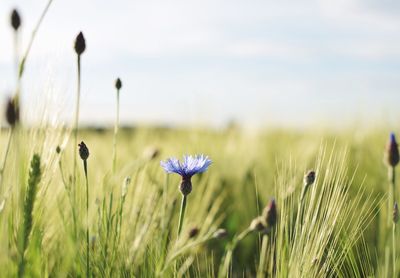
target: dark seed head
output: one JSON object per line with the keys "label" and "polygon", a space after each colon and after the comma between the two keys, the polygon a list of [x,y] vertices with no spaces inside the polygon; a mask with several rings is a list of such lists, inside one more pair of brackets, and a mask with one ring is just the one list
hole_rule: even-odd
{"label": "dark seed head", "polygon": [[179,188],[182,194],[185,196],[191,193],[192,189],[192,185],[191,180],[190,178],[183,178],[182,180]]}
{"label": "dark seed head", "polygon": [[79,145],[78,143],[79,149],[79,154],[82,160],[87,160],[89,156],[89,150],[84,142],[82,141]]}
{"label": "dark seed head", "polygon": [[198,235],[200,230],[198,229],[200,228],[194,227],[189,231],[189,237],[190,239],[194,238]]}
{"label": "dark seed head", "polygon": [[11,14],[11,24],[12,28],[16,31],[18,30],[21,24],[21,19],[19,14],[17,10],[15,9],[14,9]]}
{"label": "dark seed head", "polygon": [[398,222],[399,218],[399,211],[397,202],[395,202],[393,210],[393,222],[396,223]]}
{"label": "dark seed head", "polygon": [[264,219],[268,227],[274,227],[277,221],[277,213],[276,204],[274,199],[273,198],[265,208],[262,216]]}
{"label": "dark seed head", "polygon": [[311,170],[309,171],[305,174],[303,184],[304,182],[304,186],[309,186],[313,184],[315,180],[315,171]]}
{"label": "dark seed head", "polygon": [[120,79],[121,78],[117,78],[115,82],[115,86],[117,90],[120,90],[122,87],[122,83]]}
{"label": "dark seed head", "polygon": [[80,55],[84,52],[86,48],[86,44],[85,39],[82,32],[80,32],[77,36],[75,41],[74,48],[77,55]]}
{"label": "dark seed head", "polygon": [[399,150],[398,151],[398,146],[394,133],[391,133],[390,136],[389,142],[388,142],[386,147],[385,158],[386,162],[389,166],[394,167],[399,163],[400,159]]}
{"label": "dark seed head", "polygon": [[56,153],[59,154],[60,154],[61,150],[60,146],[57,146],[56,149]]}
{"label": "dark seed head", "polygon": [[8,123],[11,127],[14,127],[19,121],[19,108],[15,98],[11,98],[7,100],[6,115],[6,119]]}

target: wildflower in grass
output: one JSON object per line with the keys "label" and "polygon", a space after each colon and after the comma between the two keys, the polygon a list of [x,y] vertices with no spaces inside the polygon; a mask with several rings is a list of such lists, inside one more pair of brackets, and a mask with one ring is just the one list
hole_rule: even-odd
{"label": "wildflower in grass", "polygon": [[181,205],[179,221],[178,228],[178,236],[180,235],[183,223],[185,212],[187,199],[187,195],[191,193],[192,187],[191,179],[193,175],[204,172],[207,170],[211,163],[211,161],[208,156],[200,155],[191,156],[189,155],[185,155],[182,163],[177,158],[170,158],[165,161],[161,161],[161,165],[167,173],[174,173],[179,174],[182,178],[179,188],[183,196]]}
{"label": "wildflower in grass", "polygon": [[78,145],[79,147],[79,154],[81,158],[83,161],[84,169],[86,184],[86,226],[87,224],[86,231],[86,239],[87,251],[86,249],[87,254],[86,259],[86,263],[87,277],[90,277],[90,260],[89,262],[90,254],[90,250],[89,229],[89,190],[88,177],[87,164],[87,160],[89,156],[89,150],[84,142],[83,141]]}
{"label": "wildflower in grass", "polygon": [[21,18],[17,10],[15,9],[14,9],[11,14],[10,22],[13,29],[16,31],[20,28],[21,22]]}
{"label": "wildflower in grass", "polygon": [[189,155],[190,156],[185,156],[183,162],[181,162],[175,158],[170,158],[165,161],[161,161],[161,165],[167,173],[174,173],[178,174],[182,177],[182,181],[180,185],[180,189],[181,193],[185,196],[191,193],[192,187],[191,179],[193,175],[204,172],[206,171],[211,163],[211,161],[208,156],[200,155],[193,156]]}

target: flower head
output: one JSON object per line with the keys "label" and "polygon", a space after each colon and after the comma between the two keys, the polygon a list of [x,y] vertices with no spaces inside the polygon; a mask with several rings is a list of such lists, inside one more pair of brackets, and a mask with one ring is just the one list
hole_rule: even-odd
{"label": "flower head", "polygon": [[182,163],[177,158],[170,158],[165,161],[161,161],[161,165],[167,173],[176,173],[182,176],[183,179],[190,179],[194,174],[205,172],[208,168],[212,161],[207,156],[201,155],[190,156],[192,155],[185,155]]}
{"label": "flower head", "polygon": [[17,10],[15,9],[14,9],[11,14],[11,25],[16,32],[19,28],[21,24],[21,18]]}
{"label": "flower head", "polygon": [[80,55],[84,52],[86,48],[86,44],[85,39],[82,32],[80,32],[77,36],[75,40],[74,49],[78,56]]}
{"label": "flower head", "polygon": [[170,158],[165,161],[161,161],[161,167],[168,173],[174,173],[178,174],[182,177],[182,181],[180,185],[180,190],[183,195],[187,195],[192,191],[191,177],[196,174],[204,172],[207,170],[212,161],[207,156],[201,155],[190,156],[192,155],[185,155],[182,162],[175,158]]}
{"label": "flower head", "polygon": [[82,141],[79,145],[78,143],[79,149],[79,154],[82,160],[87,160],[89,156],[89,150],[84,142]]}
{"label": "flower head", "polygon": [[277,219],[277,211],[275,199],[272,199],[269,203],[265,208],[263,212],[263,216],[266,223],[269,227],[271,227],[275,226]]}
{"label": "flower head", "polygon": [[394,167],[399,163],[400,159],[400,157],[398,147],[394,133],[391,133],[390,136],[389,140],[386,147],[385,159],[387,164],[390,166]]}

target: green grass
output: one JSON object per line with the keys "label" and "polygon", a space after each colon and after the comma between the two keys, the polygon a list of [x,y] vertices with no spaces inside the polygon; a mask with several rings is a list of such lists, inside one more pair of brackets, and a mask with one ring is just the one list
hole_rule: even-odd
{"label": "green grass", "polygon": [[[117,149],[117,167],[113,175],[113,130],[101,132],[87,130],[79,132],[79,140],[83,140],[89,148],[88,169],[90,191],[89,200],[90,272],[97,277],[164,277],[181,276],[202,277],[256,275],[259,264],[262,234],[251,232],[237,243],[227,260],[226,253],[234,237],[248,228],[252,220],[261,214],[264,207],[273,196],[277,200],[278,222],[264,249],[265,264],[268,273],[273,273],[278,277],[316,277],[320,276],[343,277],[392,277],[392,229],[387,228],[388,215],[386,200],[389,189],[387,170],[382,161],[387,130],[355,133],[347,132],[301,132],[274,130],[256,134],[249,134],[236,129],[222,130],[141,128],[130,130],[122,129],[119,134]],[[77,147],[65,143],[71,132],[51,127],[30,129],[16,128],[10,148],[1,188],[0,237],[0,266],[5,276],[16,276],[23,257],[25,274],[34,277],[47,277],[86,276],[86,188],[82,162],[78,161],[77,185],[73,187],[73,153],[78,151]],[[214,160],[208,171],[193,178],[193,191],[188,196],[188,205],[181,235],[177,238],[177,229],[181,196],[178,188],[180,180],[176,174],[168,176],[159,165],[160,159],[204,152]],[[29,199],[30,162],[35,152],[40,156],[41,174],[31,206],[24,205],[24,200]],[[315,169],[317,174],[316,182],[309,189],[304,199],[302,223],[296,222],[304,174],[308,169]],[[30,233],[23,242],[26,249],[22,256],[18,234],[24,229],[27,216],[31,215]],[[219,228],[227,229],[228,237],[215,239],[212,234]],[[201,229],[197,237],[189,239],[188,233],[194,227]],[[8,131],[3,130],[1,140],[6,143]],[[385,260],[387,241],[389,242],[389,259]],[[61,153],[57,155],[56,148],[61,145]],[[156,149],[159,156],[152,157]],[[25,212],[30,206],[33,211]]]}

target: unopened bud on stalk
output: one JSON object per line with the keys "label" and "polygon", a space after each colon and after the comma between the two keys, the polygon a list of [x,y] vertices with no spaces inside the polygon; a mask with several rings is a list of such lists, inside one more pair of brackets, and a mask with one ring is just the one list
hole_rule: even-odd
{"label": "unopened bud on stalk", "polygon": [[18,30],[21,24],[21,18],[17,10],[15,9],[14,9],[11,14],[11,22],[10,20],[12,28],[16,31]]}
{"label": "unopened bud on stalk", "polygon": [[399,163],[400,157],[398,147],[394,133],[392,133],[391,132],[389,141],[386,146],[385,159],[385,161],[389,166],[394,167]]}
{"label": "unopened bud on stalk", "polygon": [[115,86],[117,90],[120,90],[122,87],[122,83],[120,78],[117,78],[115,82]]}
{"label": "unopened bud on stalk", "polygon": [[194,238],[198,235],[200,230],[199,229],[198,227],[192,227],[194,228],[190,229],[189,234],[188,234],[190,239]]}
{"label": "unopened bud on stalk", "polygon": [[17,103],[15,100],[15,98],[9,98],[7,102],[6,113],[6,119],[8,124],[12,127],[14,127],[19,121],[19,108]]}
{"label": "unopened bud on stalk", "polygon": [[77,35],[74,46],[75,51],[79,57],[83,52],[84,52],[86,48],[86,44],[85,39],[82,32],[81,32]]}
{"label": "unopened bud on stalk", "polygon": [[191,178],[189,178],[183,177],[180,185],[179,188],[182,194],[185,196],[191,193],[192,189],[192,187]]}
{"label": "unopened bud on stalk", "polygon": [[313,170],[311,170],[307,172],[304,176],[304,180],[303,181],[305,187],[309,186],[313,184],[315,180],[315,171]]}
{"label": "unopened bud on stalk", "polygon": [[393,214],[393,222],[396,224],[398,222],[399,218],[399,211],[397,202],[394,203]]}
{"label": "unopened bud on stalk", "polygon": [[82,160],[84,160],[84,161],[88,159],[89,155],[89,150],[84,142],[82,141],[79,145],[78,143],[79,149],[79,154]]}
{"label": "unopened bud on stalk", "polygon": [[61,153],[61,149],[60,146],[57,146],[56,149],[56,153],[59,154]]}
{"label": "unopened bud on stalk", "polygon": [[276,206],[275,199],[272,199],[269,203],[265,208],[262,215],[268,228],[274,227],[277,221],[277,211]]}

